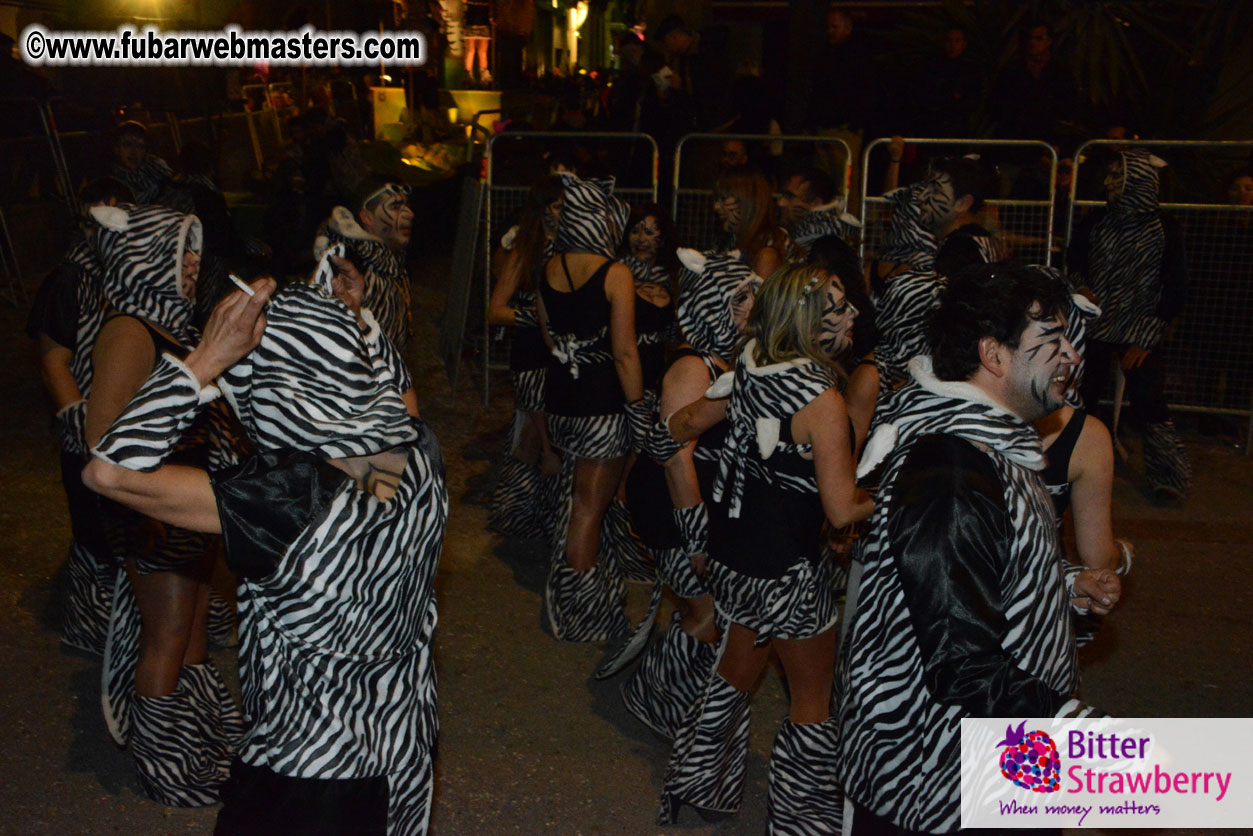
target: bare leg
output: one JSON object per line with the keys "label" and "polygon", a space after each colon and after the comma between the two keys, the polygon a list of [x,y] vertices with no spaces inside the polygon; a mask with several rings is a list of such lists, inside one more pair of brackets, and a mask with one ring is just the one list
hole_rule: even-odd
{"label": "bare leg", "polygon": [[681,627],[686,634],[699,641],[710,643],[715,643],[719,637],[714,618],[714,603],[711,594],[692,599],[680,598],[677,605],[681,615]]}
{"label": "bare leg", "polygon": [[578,459],[575,465],[571,518],[567,534],[567,560],[570,567],[577,572],[587,571],[594,567],[598,548],[600,527],[606,510],[620,481],[624,460],[620,457],[613,459]]}
{"label": "bare leg", "polygon": [[[127,569],[139,609],[142,623],[139,654],[135,675],[136,694],[146,697],[166,696],[176,689],[182,665],[203,661],[206,654],[203,626],[207,611],[208,585],[213,553],[211,552],[180,572],[157,572],[143,576],[135,571],[132,562]],[[202,635],[193,640],[194,627],[199,622]]]}
{"label": "bare leg", "polygon": [[798,640],[774,639],[772,643],[784,668],[790,692],[789,720],[795,724],[823,723],[829,717],[836,649],[836,629],[832,628],[814,637]]}
{"label": "bare leg", "polygon": [[729,627],[723,654],[718,666],[718,674],[739,692],[749,692],[753,690],[769,659],[770,645],[755,647],[756,633],[744,626],[733,622]]}

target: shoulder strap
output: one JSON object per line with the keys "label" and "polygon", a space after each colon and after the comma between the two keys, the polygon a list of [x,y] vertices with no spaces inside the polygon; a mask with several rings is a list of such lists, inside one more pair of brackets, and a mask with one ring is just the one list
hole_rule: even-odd
{"label": "shoulder strap", "polygon": [[567,265],[566,257],[566,253],[561,253],[561,264],[571,292],[575,290],[570,272]]}

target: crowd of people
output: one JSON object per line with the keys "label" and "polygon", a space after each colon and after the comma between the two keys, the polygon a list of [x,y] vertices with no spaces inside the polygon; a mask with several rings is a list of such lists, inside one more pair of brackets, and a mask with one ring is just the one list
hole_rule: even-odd
{"label": "crowd of people", "polygon": [[[1102,405],[1120,368],[1131,403],[1125,417],[1142,432],[1144,485],[1157,503],[1185,503],[1191,467],[1164,400],[1163,348],[1183,310],[1188,281],[1180,226],[1158,208],[1161,159],[1134,147],[1115,151],[1104,182],[1107,207],[1084,217],[1061,269],[1019,264],[986,209],[999,184],[983,160],[934,157],[916,181],[898,185],[903,143],[891,142],[888,235],[862,260],[850,243],[859,233],[831,173],[818,164],[764,166],[742,145],[725,148],[708,210],[718,232],[712,248],[691,248],[661,205],[623,202],[608,179],[558,152],[492,255],[488,321],[509,329],[515,415],[489,518],[494,532],[544,541],[549,557],[542,610],[553,639],[607,645],[597,678],[621,677],[626,710],[673,745],[659,798],[658,824],[676,824],[685,805],[706,816],[735,814],[743,797],[752,693],[772,655],[781,663],[789,704],[769,757],[768,833],[947,833],[958,828],[958,717],[1082,715],[1075,652],[1119,601],[1134,550],[1112,530],[1113,416]],[[318,119],[297,121],[306,138],[291,179],[322,179],[263,243],[236,234],[205,146],[185,144],[178,171],[147,151],[143,126],[125,122],[111,135],[112,171],[83,185],[75,240],[40,289],[28,325],[56,416],[72,529],[63,641],[102,658],[102,703],[110,734],[130,751],[144,795],[174,807],[221,803],[217,833],[425,833],[432,801],[438,718],[432,651],[437,619],[434,583],[449,506],[438,440],[421,417],[413,377],[409,245],[415,217],[404,185],[330,154]],[[235,704],[207,650],[237,639],[242,705]],[[647,616],[633,625],[625,608],[628,581],[652,586]],[[219,556],[238,582],[235,609],[209,589]],[[658,38],[677,57],[691,33],[673,21]],[[1232,202],[1253,202],[1253,179],[1241,172],[1231,179]],[[670,624],[654,630],[665,599],[674,605]],[[269,263],[277,279],[240,265]]]}

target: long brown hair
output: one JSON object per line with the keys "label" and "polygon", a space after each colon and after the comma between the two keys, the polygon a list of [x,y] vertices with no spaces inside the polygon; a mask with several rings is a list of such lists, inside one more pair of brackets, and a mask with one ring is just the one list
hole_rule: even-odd
{"label": "long brown hair", "polygon": [[[804,358],[812,360],[838,374],[843,375],[843,370],[821,347],[818,342],[822,325],[823,294],[829,275],[819,266],[790,264],[782,267],[766,279],[757,295],[746,326],[747,336],[756,340],[753,359],[759,364],[769,364]],[[831,281],[839,282],[838,277],[830,276]]]}
{"label": "long brown hair", "polygon": [[751,266],[762,249],[768,246],[778,249],[782,258],[787,259],[787,236],[777,225],[774,218],[775,201],[773,191],[768,180],[760,172],[746,168],[738,168],[721,175],[715,183],[715,194],[737,198],[741,208],[741,222],[734,234],[736,247],[740,250],[742,259]]}
{"label": "long brown hair", "polygon": [[560,179],[554,176],[549,176],[536,183],[527,194],[518,223],[518,232],[513,243],[513,255],[520,261],[519,290],[534,291],[536,284],[535,274],[544,262],[544,246],[547,236],[544,223],[549,207],[563,196],[563,185]]}

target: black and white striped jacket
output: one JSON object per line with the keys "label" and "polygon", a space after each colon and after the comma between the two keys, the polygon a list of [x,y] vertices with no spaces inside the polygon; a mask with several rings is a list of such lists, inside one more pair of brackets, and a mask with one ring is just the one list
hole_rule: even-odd
{"label": "black and white striped jacket", "polygon": [[919,357],[910,367],[916,382],[888,396],[863,459],[863,470],[882,459],[882,480],[868,536],[862,540],[860,583],[850,593],[849,623],[837,665],[839,701],[841,783],[853,802],[905,829],[948,833],[960,825],[960,718],[978,716],[1052,716],[1071,706],[1077,677],[1074,643],[1067,618],[1067,592],[1077,568],[1065,568],[1049,499],[1038,473],[1045,461],[1034,427],[1003,409],[972,384],[939,381],[930,372],[930,357]]}

